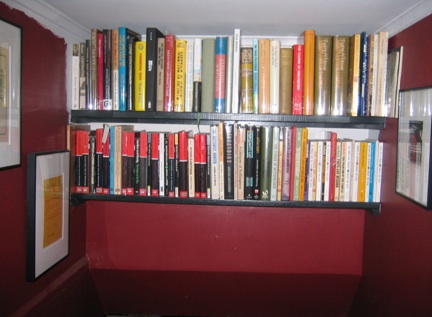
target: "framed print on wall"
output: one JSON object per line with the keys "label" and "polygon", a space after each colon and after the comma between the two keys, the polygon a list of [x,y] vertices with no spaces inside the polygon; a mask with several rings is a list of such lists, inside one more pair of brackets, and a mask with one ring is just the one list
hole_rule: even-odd
{"label": "framed print on wall", "polygon": [[21,49],[22,31],[20,27],[0,19],[0,169],[21,166]]}
{"label": "framed print on wall", "polygon": [[32,153],[28,154],[27,183],[27,281],[34,281],[38,278],[50,268],[67,256],[69,252],[69,194],[70,152],[66,150],[52,152]]}
{"label": "framed print on wall", "polygon": [[398,136],[397,161],[396,188],[397,193],[422,206],[427,209],[432,209],[431,162],[431,150],[432,100],[432,87],[423,87],[414,89],[400,91],[399,113]]}

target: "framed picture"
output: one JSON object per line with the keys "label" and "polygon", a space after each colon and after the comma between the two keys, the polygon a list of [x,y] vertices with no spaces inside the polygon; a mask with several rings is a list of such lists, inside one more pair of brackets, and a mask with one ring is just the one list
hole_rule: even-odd
{"label": "framed picture", "polygon": [[69,251],[69,194],[70,152],[66,150],[52,152],[34,153],[28,154],[27,183],[27,281],[34,281],[50,268],[68,255]]}
{"label": "framed picture", "polygon": [[431,132],[432,110],[432,87],[424,87],[420,88],[400,91],[399,113],[398,136],[397,161],[396,192],[427,209],[432,209],[431,163]]}
{"label": "framed picture", "polygon": [[20,27],[0,19],[0,169],[21,166],[21,49],[22,31]]}

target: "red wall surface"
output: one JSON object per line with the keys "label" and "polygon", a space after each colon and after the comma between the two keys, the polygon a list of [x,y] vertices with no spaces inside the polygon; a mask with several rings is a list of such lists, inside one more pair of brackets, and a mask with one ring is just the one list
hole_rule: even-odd
{"label": "red wall surface", "polygon": [[[66,47],[65,42],[21,12],[10,8],[0,1],[0,18],[22,26],[22,163],[21,167],[0,171],[0,248],[1,252],[0,271],[0,316],[59,316],[56,312],[63,316],[86,316],[77,312],[85,310],[95,313],[99,310],[96,293],[91,283],[91,277],[88,273],[88,263],[85,257],[85,215],[83,209],[76,209],[70,213],[70,255],[34,283],[26,282],[26,161],[28,153],[61,149],[65,149],[65,126],[68,122],[68,115],[66,107],[65,61]],[[89,305],[89,301],[95,299],[94,304]]]}
{"label": "red wall surface", "polygon": [[[366,217],[365,222],[364,260],[363,277],[352,310],[352,316],[432,316],[432,213],[403,198],[395,193],[397,140],[397,119],[387,120],[387,128],[381,133],[385,146],[384,169],[383,173],[382,212],[380,217]],[[403,67],[401,85],[401,89],[408,89],[432,84],[432,17],[431,15],[391,38],[390,43],[390,48],[404,46]]]}

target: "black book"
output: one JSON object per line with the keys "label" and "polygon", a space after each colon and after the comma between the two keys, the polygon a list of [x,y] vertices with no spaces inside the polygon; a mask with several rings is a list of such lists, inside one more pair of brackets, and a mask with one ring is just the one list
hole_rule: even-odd
{"label": "black book", "polygon": [[224,123],[224,135],[223,133],[224,139],[224,183],[225,199],[234,199],[234,125],[231,123]]}
{"label": "black book", "polygon": [[248,125],[246,125],[245,138],[245,179],[244,183],[245,197],[246,200],[252,200],[254,196],[255,180],[255,176],[256,170],[255,166],[256,160],[256,150],[255,145],[256,127]]}
{"label": "black book", "polygon": [[139,195],[140,185],[141,169],[140,158],[140,132],[135,132],[135,136],[134,143],[135,144],[134,149],[135,147],[134,156],[134,178],[133,182],[134,192],[137,195]]}
{"label": "black book", "polygon": [[261,127],[256,127],[255,140],[255,175],[254,192],[253,199],[255,200],[259,200],[260,198],[260,192],[261,178],[260,179],[261,170]]}
{"label": "black book", "polygon": [[103,109],[106,110],[112,110],[111,84],[112,62],[112,29],[103,29],[104,49],[104,53],[103,57],[104,57],[103,63],[104,67],[104,99],[103,104],[104,102]]}
{"label": "black book", "polygon": [[157,99],[157,72],[158,50],[158,39],[166,37],[161,31],[154,27],[148,27],[146,30],[146,88],[146,111],[156,111]]}
{"label": "black book", "polygon": [[134,104],[134,69],[135,43],[139,40],[136,36],[131,36],[127,38],[127,49],[126,68],[127,78],[126,85],[127,93],[126,108],[129,112],[135,109]]}

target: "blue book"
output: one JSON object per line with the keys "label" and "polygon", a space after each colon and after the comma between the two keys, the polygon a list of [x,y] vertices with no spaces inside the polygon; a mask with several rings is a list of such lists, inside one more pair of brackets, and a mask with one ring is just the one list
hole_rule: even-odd
{"label": "blue book", "polygon": [[371,144],[371,151],[370,160],[371,158],[370,169],[369,187],[369,191],[370,192],[366,193],[367,201],[369,202],[373,202],[374,185],[375,171],[375,164],[376,150],[377,152],[376,145],[377,141],[372,141]]}
{"label": "blue book", "polygon": [[367,110],[368,86],[368,76],[369,52],[368,54],[369,48],[369,38],[366,34],[366,32],[362,32],[360,35],[360,43],[361,47],[360,58],[360,66],[359,97],[359,105],[358,116],[366,116]]}
{"label": "blue book", "polygon": [[227,37],[216,37],[215,46],[215,84],[214,107],[214,111],[218,113],[225,113],[225,93],[226,69],[227,47]]}
{"label": "blue book", "polygon": [[259,96],[258,92],[259,86],[259,73],[258,52],[259,54],[258,45],[258,39],[253,39],[253,111],[256,115],[258,113],[259,105]]}

